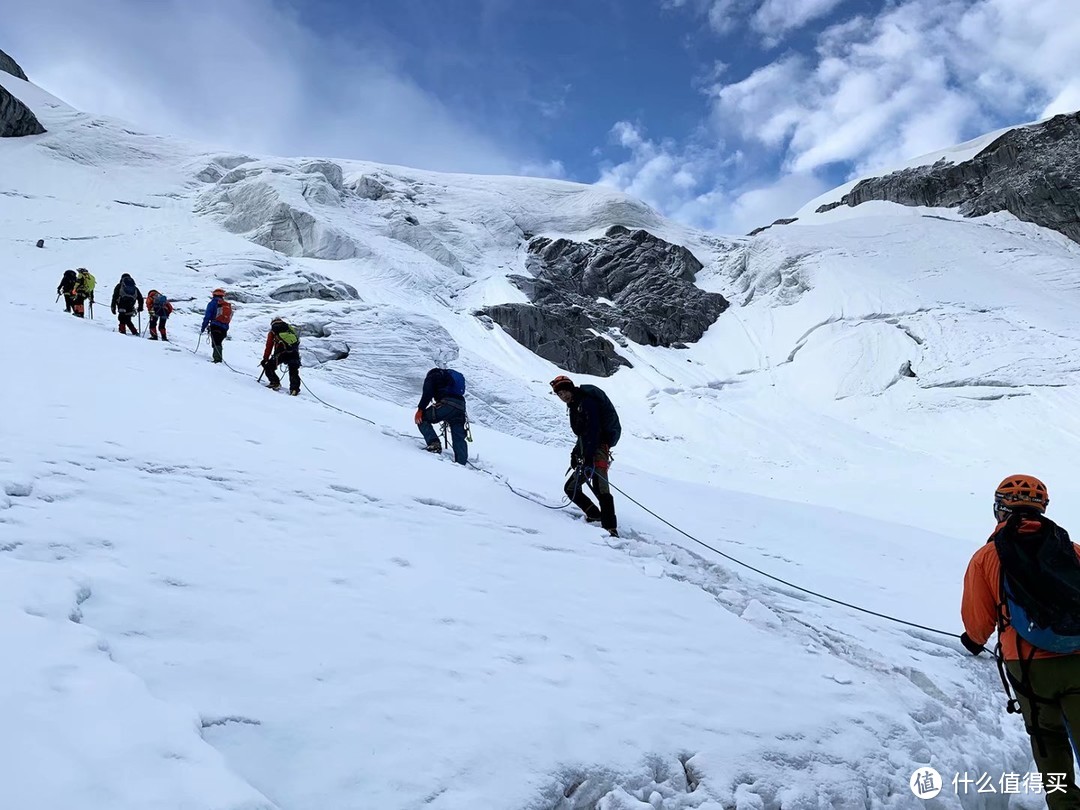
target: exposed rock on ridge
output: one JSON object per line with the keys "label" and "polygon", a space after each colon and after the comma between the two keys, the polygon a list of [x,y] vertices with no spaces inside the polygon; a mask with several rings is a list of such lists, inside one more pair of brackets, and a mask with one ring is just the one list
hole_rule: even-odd
{"label": "exposed rock on ridge", "polygon": [[1058,231],[1074,241],[1080,242],[1080,112],[1056,116],[1040,124],[1010,130],[995,140],[971,159],[958,164],[940,161],[932,165],[906,169],[881,177],[861,181],[839,201],[818,207],[819,213],[844,205],[853,206],[872,200],[884,200],[906,205],[957,208],[965,216],[978,216],[1006,210],[1022,220]]}
{"label": "exposed rock on ridge", "polygon": [[[4,86],[0,83],[0,137],[18,137],[41,134],[46,131],[34,114],[25,104],[9,92]],[[4,52],[0,50],[0,74],[6,73],[26,82],[26,75],[14,60]]]}
{"label": "exposed rock on ridge", "polygon": [[6,72],[24,81],[28,81],[27,76],[13,58],[8,55],[4,51],[0,50],[0,72]]}
{"label": "exposed rock on ridge", "polygon": [[505,329],[515,339],[540,356],[571,372],[608,376],[628,362],[615,351],[610,341],[596,333],[614,332],[613,339],[625,338],[640,344],[678,348],[699,339],[729,304],[721,295],[700,290],[693,283],[702,266],[688,249],[668,243],[645,231],[614,226],[603,237],[585,242],[537,237],[529,241],[527,265],[533,276],[510,276],[510,280],[527,295],[531,304],[501,304],[481,311]]}

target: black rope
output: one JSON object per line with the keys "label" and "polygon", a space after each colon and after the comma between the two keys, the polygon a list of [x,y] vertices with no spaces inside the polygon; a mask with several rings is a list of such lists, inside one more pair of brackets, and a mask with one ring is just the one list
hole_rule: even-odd
{"label": "black rope", "polygon": [[831,597],[795,584],[750,565],[702,541],[660,516],[613,484],[600,473],[593,472],[606,482],[608,486],[669,527],[696,543],[730,561],[785,586],[820,599],[899,624],[956,639],[958,634],[904,620]]}
{"label": "black rope", "polygon": [[375,426],[379,426],[374,421],[358,415],[346,410],[330,404],[323,400],[311,391],[311,390],[301,378],[301,384],[306,391],[315,399],[323,405],[341,413],[348,415],[354,418]]}
{"label": "black rope", "polygon": [[504,484],[512,493],[521,498],[535,504],[551,510],[559,510],[564,509],[573,503],[568,498],[566,503],[558,506],[552,506],[517,490],[511,485],[507,479],[492,472],[476,466],[473,462],[469,461],[468,466],[482,473],[487,474],[496,480]]}

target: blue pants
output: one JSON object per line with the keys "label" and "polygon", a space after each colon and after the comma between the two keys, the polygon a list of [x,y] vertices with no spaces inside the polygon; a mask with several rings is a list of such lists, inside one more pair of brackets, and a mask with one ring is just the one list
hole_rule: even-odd
{"label": "blue pants", "polygon": [[466,420],[465,400],[447,399],[434,404],[425,409],[423,419],[418,426],[421,433],[429,445],[439,440],[433,423],[446,422],[450,429],[455,459],[457,463],[464,465],[468,460],[468,451],[465,426]]}

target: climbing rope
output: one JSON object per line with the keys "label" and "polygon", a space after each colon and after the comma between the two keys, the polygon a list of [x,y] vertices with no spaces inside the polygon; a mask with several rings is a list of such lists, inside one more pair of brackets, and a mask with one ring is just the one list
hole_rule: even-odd
{"label": "climbing rope", "polygon": [[517,490],[512,486],[506,478],[497,474],[477,466],[473,462],[469,461],[468,466],[477,471],[489,475],[494,479],[504,484],[512,493],[521,498],[535,504],[551,510],[559,510],[564,509],[572,504],[571,500],[567,499],[566,503],[556,506],[550,505]]}
{"label": "climbing rope", "polygon": [[344,414],[372,425],[377,426],[377,423],[371,420],[353,413],[344,409],[340,408],[329,403],[319,397],[309,388],[305,382],[301,378],[301,385],[312,397],[325,406]]}
{"label": "climbing rope", "polygon": [[705,548],[734,563],[787,587],[819,599],[899,624],[956,639],[959,634],[946,631],[897,618],[887,614],[865,608],[800,586],[764,571],[740,560],[700,540],[659,515],[613,484],[600,473],[594,471],[594,475],[599,477],[607,483],[609,487],[672,529]]}

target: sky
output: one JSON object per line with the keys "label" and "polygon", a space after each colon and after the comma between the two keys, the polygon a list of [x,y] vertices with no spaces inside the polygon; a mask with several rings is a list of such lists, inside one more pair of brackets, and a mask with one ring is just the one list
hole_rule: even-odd
{"label": "sky", "polygon": [[255,153],[352,158],[446,171],[536,175],[611,186],[632,194],[683,223],[721,233],[740,233],[787,215],[831,187],[1000,128],[1080,108],[1080,19],[1073,0],[497,0],[229,0],[44,0],[6,8],[0,44],[38,84],[82,110],[121,117],[149,130]]}

